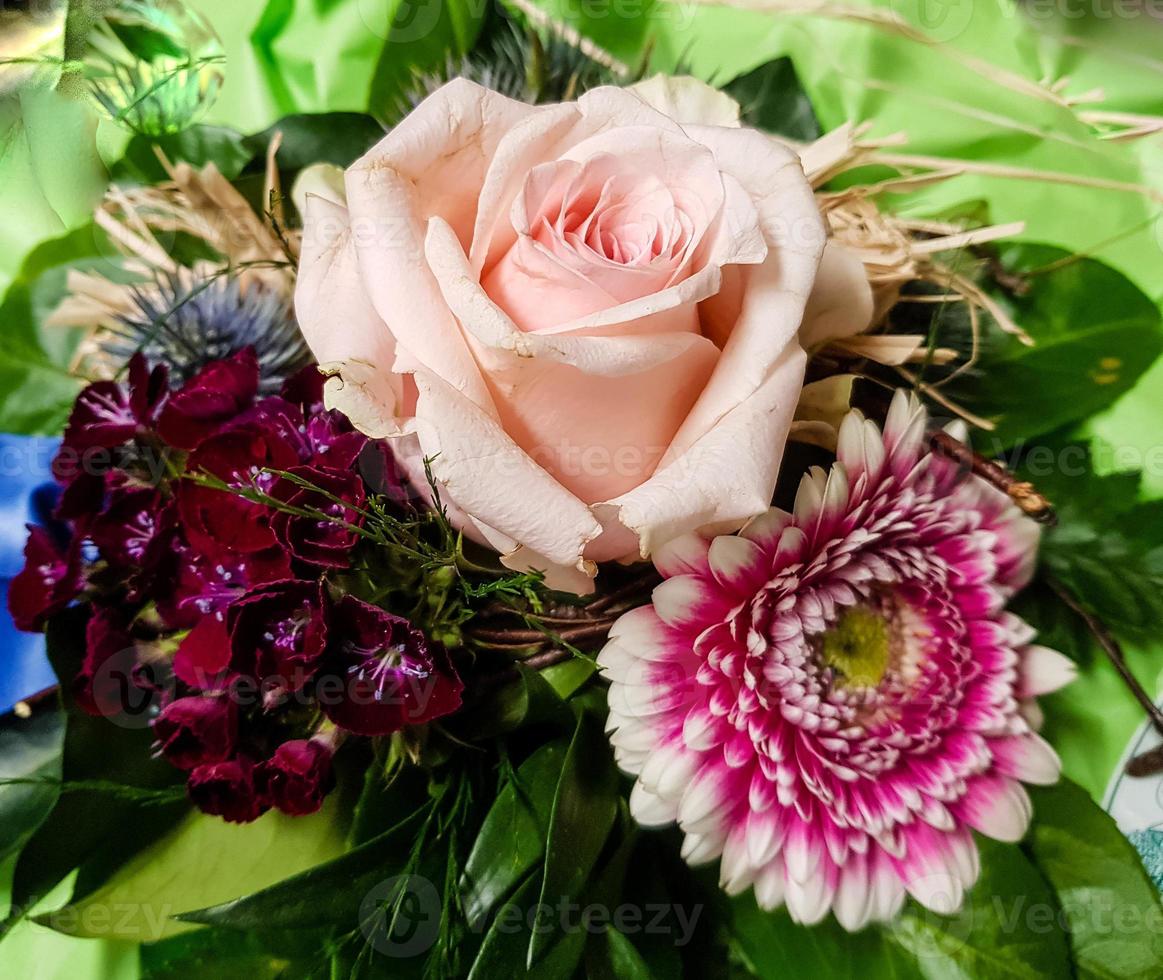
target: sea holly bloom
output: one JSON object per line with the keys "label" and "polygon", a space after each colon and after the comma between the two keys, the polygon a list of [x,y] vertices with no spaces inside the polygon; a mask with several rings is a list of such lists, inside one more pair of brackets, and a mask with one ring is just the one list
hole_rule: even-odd
{"label": "sea holly bloom", "polygon": [[331,616],[329,649],[316,694],[325,715],[340,728],[356,734],[370,736],[385,735],[447,714],[460,707],[463,685],[442,646],[430,641],[406,620],[348,595],[338,601]]}
{"label": "sea holly bloom", "polygon": [[1038,531],[1003,494],[926,449],[926,414],[916,401],[897,393],[883,431],[854,411],[841,424],[836,462],[828,474],[816,467],[802,481],[792,514],[772,509],[735,536],[677,538],[655,556],[664,579],[649,604],[618,620],[598,661],[611,681],[609,728],[620,767],[637,776],[630,809],[643,825],[677,822],[685,833],[684,857],[695,864],[721,858],[721,884],[733,894],[752,886],[763,908],[786,906],[796,921],[814,924],[831,910],[848,930],[895,916],[907,894],[939,913],[955,911],[979,874],[973,831],[1007,842],[1023,837],[1032,809],[1022,783],[1052,784],[1060,774],[1058,756],[1033,730],[1033,698],[1067,683],[1073,668],[1062,655],[1031,643],[1034,631],[1003,607],[1032,574]]}

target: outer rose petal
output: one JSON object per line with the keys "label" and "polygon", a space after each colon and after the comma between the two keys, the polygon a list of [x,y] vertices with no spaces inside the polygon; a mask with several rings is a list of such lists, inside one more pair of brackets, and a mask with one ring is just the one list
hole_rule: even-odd
{"label": "outer rose petal", "polygon": [[409,371],[418,366],[435,370],[479,407],[491,410],[485,384],[423,258],[423,240],[428,219],[437,215],[449,223],[463,244],[469,241],[476,217],[478,193],[499,141],[507,131],[538,110],[458,78],[433,94],[347,171],[345,181],[356,251],[364,285],[373,305],[398,342],[397,371]]}
{"label": "outer rose petal", "polygon": [[692,124],[732,127],[740,126],[740,108],[737,102],[724,92],[690,76],[670,76],[661,73],[627,87],[630,91],[654,108],[683,125]]}
{"label": "outer rose petal", "polygon": [[[608,529],[615,521],[635,531],[639,538],[639,555],[647,558],[657,546],[687,531],[704,528],[716,531],[734,529],[769,508],[783,449],[797,401],[806,360],[803,350],[793,343],[788,345],[762,385],[715,423],[713,427],[643,485],[595,509]],[[587,556],[597,560],[628,557],[625,552],[608,554],[603,546],[609,538],[603,537],[587,548]]]}
{"label": "outer rose petal", "polygon": [[588,508],[533,461],[492,418],[436,375],[422,370],[415,375],[419,394],[414,425],[424,454],[432,459],[432,473],[460,507],[488,526],[517,533],[521,543],[544,556],[553,564],[582,568],[592,575],[594,571],[581,560],[585,544],[602,530]]}
{"label": "outer rose petal", "polygon": [[829,240],[823,252],[814,285],[805,310],[799,336],[801,345],[809,350],[832,339],[851,336],[866,331],[871,324],[874,306],[872,291],[863,262],[851,251]]}
{"label": "outer rose petal", "polygon": [[399,431],[395,419],[401,412],[403,380],[388,369],[395,362],[396,346],[392,334],[376,312],[365,291],[360,273],[347,210],[331,201],[313,195],[306,200],[305,223],[295,300],[296,315],[304,336],[317,361],[330,373],[339,376],[328,383],[326,394],[327,407],[340,409],[364,432],[377,438]]}

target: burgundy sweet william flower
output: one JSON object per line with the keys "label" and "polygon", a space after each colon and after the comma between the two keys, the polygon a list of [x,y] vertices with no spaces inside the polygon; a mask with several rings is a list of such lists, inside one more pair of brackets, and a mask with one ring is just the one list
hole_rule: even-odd
{"label": "burgundy sweet william flower", "polygon": [[162,507],[160,494],[152,488],[130,487],[113,491],[108,504],[92,521],[87,530],[87,535],[105,561],[120,570],[139,568],[144,564],[151,542],[160,529],[159,513]]}
{"label": "burgundy sweet william flower", "polygon": [[134,671],[137,664],[136,647],[126,616],[118,607],[95,605],[86,627],[86,652],[80,669],[72,682],[72,692],[77,705],[88,714],[109,718],[116,718],[135,715],[146,709],[151,698],[137,686]]}
{"label": "burgundy sweet william flower", "polygon": [[301,516],[285,511],[277,511],[272,520],[272,528],[280,544],[291,557],[318,567],[346,567],[350,565],[350,552],[358,539],[358,529],[363,523],[362,510],[367,498],[362,479],[353,471],[306,465],[288,470],[288,476],[297,478],[310,486],[305,486],[293,479],[281,478],[272,488],[271,495],[296,509],[322,512],[323,517]]}
{"label": "burgundy sweet william flower", "polygon": [[431,642],[407,620],[348,595],[339,600],[332,613],[328,654],[324,673],[320,678],[315,692],[324,714],[340,728],[363,736],[383,735],[451,713],[460,706],[463,685],[442,646]]}
{"label": "burgundy sweet william flower", "polygon": [[[270,470],[286,470],[301,463],[294,431],[287,428],[287,420],[262,413],[249,413],[243,419],[203,440],[187,461],[187,469],[192,475],[204,471],[237,488],[253,488],[267,493],[277,478]],[[219,490],[184,479],[178,491],[179,509],[191,544],[213,553],[224,549],[240,552],[256,552],[274,546],[276,541],[270,526],[273,511],[264,504],[247,500],[235,492]]]}
{"label": "burgundy sweet william flower", "polygon": [[159,419],[158,430],[163,439],[172,446],[187,450],[195,448],[201,440],[251,406],[258,390],[259,380],[259,367],[254,348],[247,347],[231,357],[211,362],[170,397]]}
{"label": "burgundy sweet william flower", "polygon": [[42,630],[48,618],[64,609],[76,596],[80,590],[82,577],[79,553],[75,544],[62,549],[47,529],[36,525],[28,525],[29,536],[24,549],[25,567],[10,581],[8,599],[9,610],[18,629],[30,632]]}
{"label": "burgundy sweet william flower", "polygon": [[153,723],[153,731],[164,757],[173,765],[182,769],[191,769],[200,765],[224,761],[232,754],[238,737],[238,708],[233,699],[225,695],[180,697],[167,705]]}
{"label": "burgundy sweet william flower", "polygon": [[280,745],[272,757],[259,765],[255,772],[256,785],[262,798],[283,812],[292,815],[307,815],[320,809],[326,796],[335,785],[332,762],[332,748],[320,738],[291,740]]}
{"label": "burgundy sweet william flower", "polygon": [[220,816],[228,822],[247,823],[257,819],[269,807],[260,799],[254,780],[254,765],[244,757],[230,760],[198,766],[191,771],[187,784],[187,791],[194,804],[205,813]]}
{"label": "burgundy sweet william flower", "polygon": [[295,405],[301,410],[306,419],[325,411],[323,394],[325,379],[316,364],[310,363],[283,381],[279,394],[282,399]]}
{"label": "burgundy sweet william flower", "polygon": [[274,693],[299,690],[316,670],[326,645],[327,623],[322,585],[314,581],[287,580],[269,584],[252,590],[228,607],[226,618],[231,653],[230,668],[236,672],[270,685]]}
{"label": "burgundy sweet william flower", "polygon": [[251,589],[266,583],[291,577],[290,562],[282,549],[275,547],[259,552],[243,554],[221,550],[211,553],[195,549],[184,540],[179,530],[169,540],[163,559],[157,563],[151,595],[155,600],[159,617],[171,631],[190,630],[180,643],[173,661],[174,674],[187,685],[203,689],[216,689],[229,678],[230,646],[224,618],[228,606]]}
{"label": "burgundy sweet william flower", "polygon": [[129,361],[127,386],[115,381],[98,381],[85,388],[75,401],[63,438],[63,446],[77,452],[95,448],[111,449],[122,445],[140,432],[152,428],[168,392],[168,371],[162,364],[150,370],[143,356],[137,354]]}

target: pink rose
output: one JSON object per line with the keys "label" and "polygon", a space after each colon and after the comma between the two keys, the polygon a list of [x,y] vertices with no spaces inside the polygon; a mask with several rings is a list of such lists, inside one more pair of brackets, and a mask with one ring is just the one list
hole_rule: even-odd
{"label": "pink rose", "polygon": [[[469,534],[498,550],[509,567],[543,569],[556,586],[587,592],[597,561],[646,557],[665,540],[694,529],[732,530],[768,507],[803,378],[805,354],[798,339],[852,332],[866,325],[871,300],[860,263],[835,253],[816,282],[826,241],[823,223],[796,153],[767,135],[738,126],[738,108],[728,97],[693,80],[657,78],[629,89],[596,88],[572,103],[532,107],[458,79],[439,89],[337,181],[315,180],[319,193],[307,196],[296,308],[306,338],[329,378],[326,399],[372,437],[394,437],[403,457],[429,458],[443,498]],[[803,322],[809,296],[823,326]]]}

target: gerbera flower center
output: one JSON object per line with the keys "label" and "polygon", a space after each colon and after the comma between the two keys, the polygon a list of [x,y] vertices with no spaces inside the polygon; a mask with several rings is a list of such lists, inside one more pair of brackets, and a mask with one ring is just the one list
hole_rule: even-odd
{"label": "gerbera flower center", "polygon": [[890,659],[890,633],[888,621],[881,612],[865,606],[854,606],[844,611],[832,627],[822,634],[819,648],[823,662],[833,669],[838,683],[845,687],[875,687],[881,682],[888,668]]}

